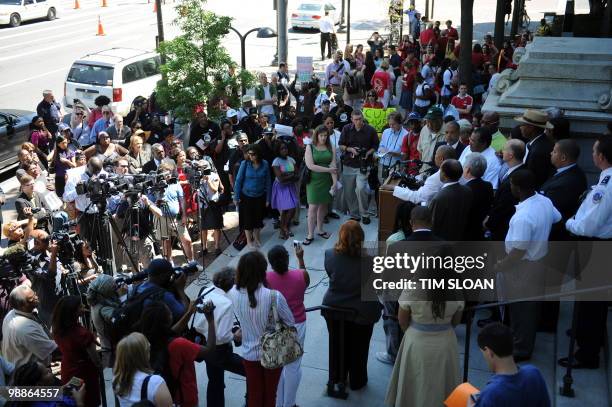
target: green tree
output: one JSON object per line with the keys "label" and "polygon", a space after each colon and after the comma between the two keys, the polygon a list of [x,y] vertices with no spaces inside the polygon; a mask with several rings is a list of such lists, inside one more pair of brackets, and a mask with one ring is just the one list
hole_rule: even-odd
{"label": "green tree", "polygon": [[182,34],[172,40],[163,42],[159,45],[159,52],[165,57],[165,62],[161,67],[162,79],[157,86],[157,97],[163,107],[173,111],[175,116],[188,120],[192,117],[193,111],[196,106],[204,103],[208,105],[209,115],[214,118],[218,111],[217,100],[221,97],[228,98],[230,106],[239,106],[241,84],[248,88],[254,85],[255,76],[244,69],[234,74],[237,66],[221,43],[222,38],[228,33],[232,17],[220,16],[204,8],[206,0],[184,0],[176,7],[178,16],[174,22],[180,29]]}

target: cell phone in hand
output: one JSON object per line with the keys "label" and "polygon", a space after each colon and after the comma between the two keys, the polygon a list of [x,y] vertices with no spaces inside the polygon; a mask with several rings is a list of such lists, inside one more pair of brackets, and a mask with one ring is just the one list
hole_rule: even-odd
{"label": "cell phone in hand", "polygon": [[293,241],[294,248],[296,248],[296,249],[301,247],[301,245],[300,241],[296,240]]}

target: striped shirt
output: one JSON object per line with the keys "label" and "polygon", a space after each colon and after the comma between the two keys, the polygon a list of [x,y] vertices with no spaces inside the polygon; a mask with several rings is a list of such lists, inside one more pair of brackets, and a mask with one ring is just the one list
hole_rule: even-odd
{"label": "striped shirt", "polygon": [[[232,301],[236,315],[240,321],[242,333],[242,339],[243,359],[250,361],[259,361],[261,354],[260,339],[266,331],[268,323],[268,317],[271,307],[271,290],[260,285],[254,294],[257,302],[255,309],[250,307],[247,290],[243,288],[239,289],[235,286],[228,292],[228,296]],[[277,303],[278,318],[288,325],[294,325],[294,318],[284,297],[279,291],[276,295]]]}

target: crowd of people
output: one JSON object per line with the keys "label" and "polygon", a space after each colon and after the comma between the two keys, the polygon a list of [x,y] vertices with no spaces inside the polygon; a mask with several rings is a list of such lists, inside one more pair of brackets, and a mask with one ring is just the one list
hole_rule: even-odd
{"label": "crowd of people", "polygon": [[[577,163],[581,152],[561,109],[525,110],[509,133],[502,129],[498,112],[481,110],[501,71],[514,68],[513,51],[532,40],[528,32],[497,50],[490,35],[472,47],[472,72],[458,72],[459,36],[451,21],[414,23],[419,14],[409,9],[410,34],[391,45],[376,31],[365,44],[346,44],[342,52],[332,40],[333,24],[321,30],[321,56],[330,58],[323,83],[315,76],[305,83],[289,77],[289,64],[281,63],[275,74],[259,73],[253,96],[243,95],[240,106],[214,106],[220,117],[209,117],[206,104],[193,107],[193,120],[186,126],[169,121],[169,113],[155,103],[155,97],[136,97],[127,116],[114,113],[110,98],[97,96],[94,109],[79,101],[67,116],[51,91],[45,91],[31,125],[31,139],[19,151],[17,219],[3,224],[14,281],[2,327],[1,370],[18,386],[63,384],[67,390],[58,405],[99,406],[101,368],[113,368],[112,386],[118,405],[197,406],[200,400],[194,363],[205,362],[208,379],[206,406],[225,406],[224,371],[246,377],[246,406],[295,407],[301,378],[301,355],[280,367],[266,368],[262,363],[262,338],[279,323],[292,328],[296,342],[303,348],[306,336],[305,292],[311,283],[305,260],[312,241],[332,238],[325,224],[339,220],[337,242],[323,254],[329,285],[321,304],[353,311],[341,319],[323,312],[330,334],[343,324],[344,338],[334,336],[330,342],[330,379],[357,391],[368,384],[368,357],[374,325],[382,318],[387,351],[375,354],[379,362],[394,365],[384,403],[390,406],[439,406],[460,382],[455,326],[462,323],[463,299],[450,300],[435,289],[416,299],[405,291],[398,301],[363,302],[358,271],[373,261],[363,254],[366,227],[378,213],[378,191],[395,172],[415,179],[416,187],[394,186],[393,195],[400,199],[394,233],[386,240],[388,253],[400,241],[505,241],[506,252],[498,266],[526,270],[549,253],[545,241],[611,240],[612,123],[592,147],[592,162],[601,172],[597,184],[588,192],[586,175]],[[496,314],[479,322],[478,345],[495,376],[472,402],[477,406],[551,405],[546,384],[535,366],[515,364],[531,359],[541,314],[555,322],[559,311],[543,309],[541,302],[529,301],[508,305],[509,323]],[[232,245],[242,251],[236,268],[221,268],[193,302],[185,293],[188,270],[174,267],[179,259],[189,261],[223,251],[224,213],[238,211],[239,233]],[[578,351],[572,361],[565,358],[558,363],[575,368],[597,368],[605,331],[607,303],[590,301],[579,306]],[[366,121],[363,109],[391,109],[381,134]],[[260,251],[266,218],[278,229],[278,243],[265,254]],[[295,237],[298,268],[292,270],[284,241]],[[302,237],[296,231],[302,207],[307,208],[307,228]],[[49,368],[52,361],[61,361],[60,378],[54,378]],[[130,317],[127,330],[117,326],[118,314]],[[129,285],[123,277],[126,267],[135,273]],[[458,79],[468,74],[472,79],[472,90]]]}

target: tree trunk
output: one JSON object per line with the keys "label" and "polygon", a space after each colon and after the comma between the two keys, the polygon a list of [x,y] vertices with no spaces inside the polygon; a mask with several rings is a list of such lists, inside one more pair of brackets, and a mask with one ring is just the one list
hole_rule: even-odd
{"label": "tree trunk", "polygon": [[472,89],[472,65],[471,60],[473,31],[473,4],[474,0],[461,0],[461,21],[460,44],[459,75],[460,74],[460,83],[467,83],[470,93]]}
{"label": "tree trunk", "polygon": [[503,44],[504,37],[505,31],[505,9],[504,11],[505,4],[505,0],[497,0],[496,13],[494,31],[494,42],[495,46],[498,50],[502,48]]}

